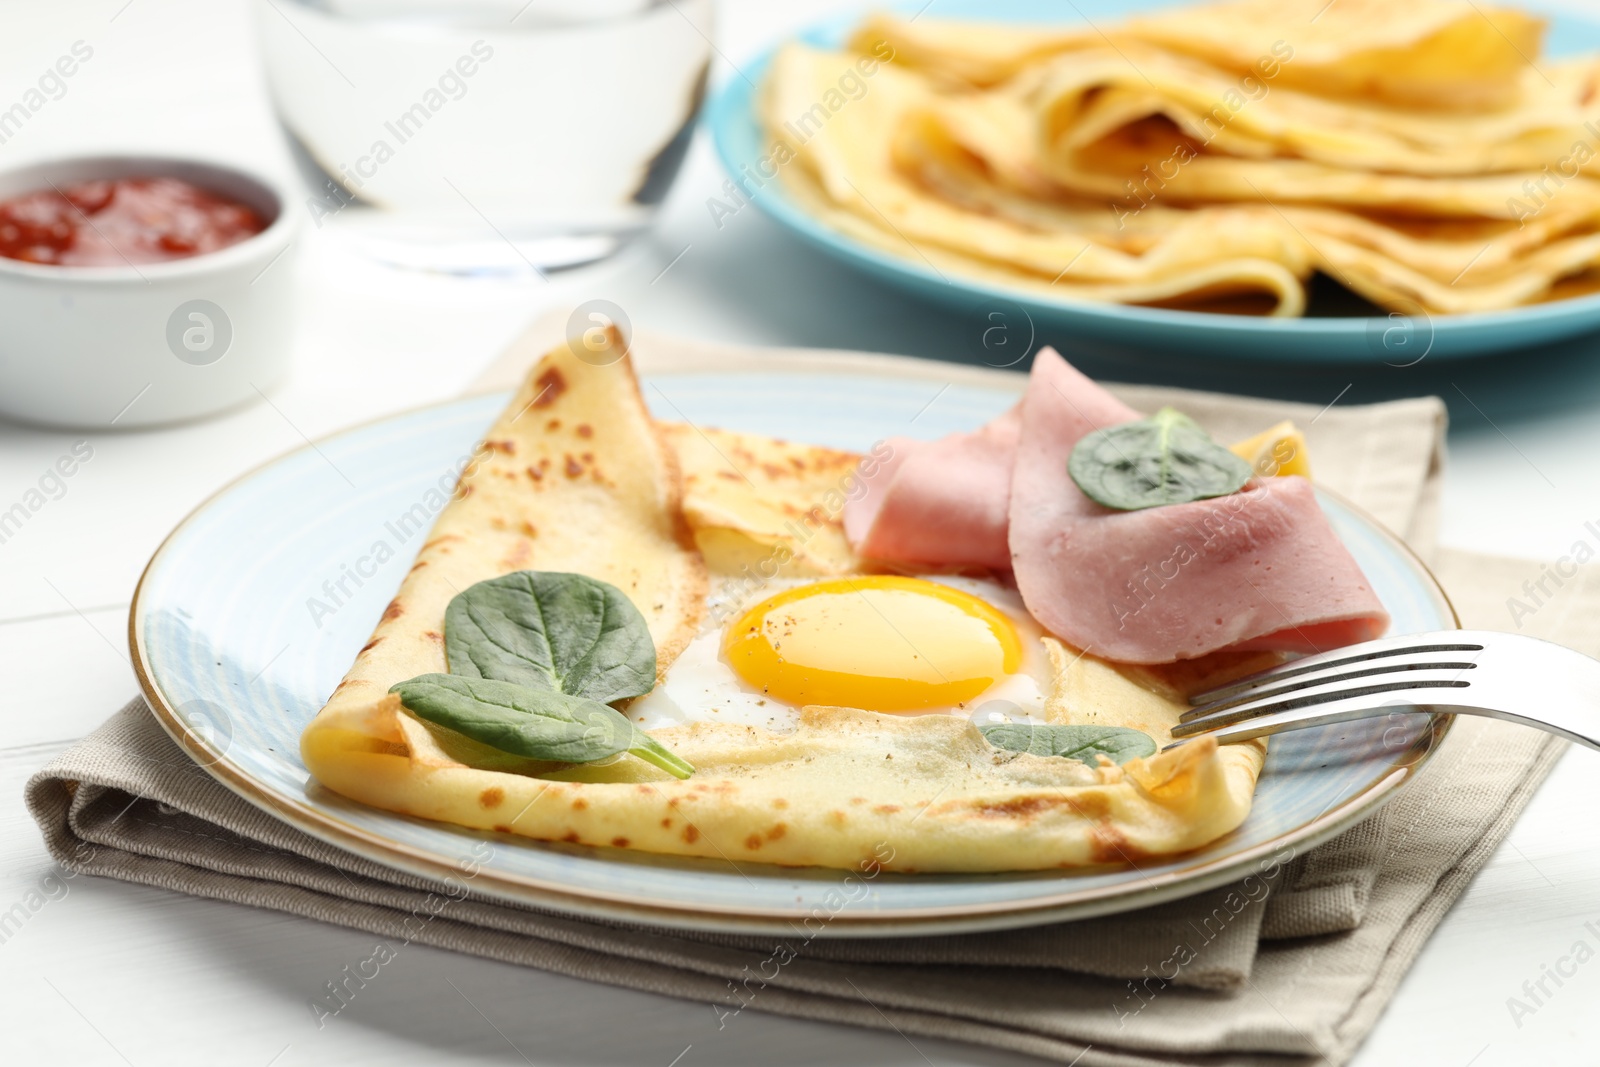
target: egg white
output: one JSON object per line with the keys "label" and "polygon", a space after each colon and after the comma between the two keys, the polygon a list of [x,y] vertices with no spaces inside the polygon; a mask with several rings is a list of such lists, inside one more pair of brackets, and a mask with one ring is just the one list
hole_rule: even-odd
{"label": "egg white", "polygon": [[[626,708],[627,716],[647,731],[696,722],[723,722],[756,727],[782,733],[797,729],[800,709],[761,692],[739,676],[721,655],[724,630],[758,602],[785,590],[825,580],[820,578],[774,579],[750,590],[729,579],[713,584],[705,623],[670,668],[661,684]],[[971,718],[975,723],[1044,722],[1044,701],[1051,685],[1050,665],[1041,641],[1043,631],[1027,612],[1018,593],[992,580],[953,576],[927,575],[919,576],[975,596],[1006,615],[1016,629],[1023,652],[1018,672],[1005,676],[967,704],[898,714],[947,714]]]}

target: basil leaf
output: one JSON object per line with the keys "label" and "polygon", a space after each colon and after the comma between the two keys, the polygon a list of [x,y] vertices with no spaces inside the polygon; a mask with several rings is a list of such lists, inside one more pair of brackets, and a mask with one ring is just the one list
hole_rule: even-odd
{"label": "basil leaf", "polygon": [[1168,406],[1148,418],[1099,430],[1082,437],[1068,459],[1068,473],[1087,497],[1107,508],[1131,510],[1217,497],[1233,493],[1246,484],[1254,473],[1248,463],[1214,441],[1194,420]]}
{"label": "basil leaf", "polygon": [[627,751],[679,778],[689,778],[694,768],[643,732],[610,706],[591,699],[496,679],[471,678],[447,674],[427,674],[392,685],[390,692],[398,694],[403,705],[418,717],[499,750],[532,759],[571,763],[588,763]]}
{"label": "basil leaf", "polygon": [[1075,759],[1094,767],[1097,763],[1096,756],[1102,753],[1120,765],[1131,759],[1150,756],[1156,752],[1156,743],[1146,733],[1128,728],[1081,725],[1002,723],[979,727],[985,739],[998,748],[1042,756],[1054,756]]}
{"label": "basil leaf", "polygon": [[446,610],[444,633],[450,673],[461,677],[495,679],[607,703],[644,694],[654,687],[657,663],[654,645],[646,622],[627,595],[613,585],[583,575],[555,572],[519,571],[477,583],[454,597]]}

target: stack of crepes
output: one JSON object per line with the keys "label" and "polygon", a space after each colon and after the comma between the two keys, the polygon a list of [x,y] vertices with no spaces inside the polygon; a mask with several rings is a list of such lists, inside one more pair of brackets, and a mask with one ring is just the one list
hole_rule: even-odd
{"label": "stack of crepes", "polygon": [[806,209],[848,235],[937,270],[1065,298],[1297,316],[1306,313],[1308,279],[1317,271],[1379,306],[1407,314],[1451,314],[1509,308],[1589,291],[1600,278],[1600,108],[1597,57],[1541,59],[1542,21],[1520,12],[1446,0],[1241,0],[1220,5],[1171,9],[1125,21],[1052,29],[876,15],[865,20],[839,52],[791,43],[776,56],[760,103],[772,150],[756,169],[780,179]]}

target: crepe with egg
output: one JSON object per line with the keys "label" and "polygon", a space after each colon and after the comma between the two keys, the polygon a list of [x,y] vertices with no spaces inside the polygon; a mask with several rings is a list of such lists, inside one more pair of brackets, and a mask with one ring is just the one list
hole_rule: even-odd
{"label": "crepe with egg", "polygon": [[[895,467],[895,445],[885,442],[865,456],[699,427],[658,425],[647,412],[629,361],[594,367],[563,346],[544,356],[492,427],[368,643],[302,738],[302,756],[316,782],[347,797],[396,812],[530,839],[736,861],[913,871],[1005,871],[1133,862],[1203,846],[1245,819],[1266,748],[1261,741],[1222,746],[1206,738],[1160,753],[1194,689],[1277,660],[1239,647],[1180,662],[1140,666],[1106,661],[1045,632],[1002,568],[910,567],[866,560],[853,550],[840,513],[879,469]],[[590,752],[567,760],[505,740],[551,706],[567,717],[559,753]],[[1280,427],[1247,447],[1271,452],[1294,436]],[[506,678],[549,685],[539,694]],[[600,734],[610,755],[592,757]]]}

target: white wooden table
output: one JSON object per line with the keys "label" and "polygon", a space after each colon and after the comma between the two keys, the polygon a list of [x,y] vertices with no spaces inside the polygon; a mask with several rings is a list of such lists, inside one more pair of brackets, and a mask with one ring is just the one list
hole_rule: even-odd
{"label": "white wooden table", "polygon": [[[883,350],[956,359],[979,357],[982,324],[909,300],[801,247],[752,210],[714,226],[705,204],[723,178],[702,136],[652,238],[611,263],[557,280],[468,281],[396,273],[355,261],[309,233],[298,286],[301,315],[292,381],[265,402],[213,422],[151,433],[89,433],[95,456],[17,535],[0,545],[0,660],[6,681],[0,729],[0,916],[35,893],[46,902],[0,934],[0,1054],[7,1063],[138,1064],[427,1064],[446,1059],[488,1063],[701,1065],[753,1063],[1020,1064],[1034,1061],[959,1045],[748,1013],[722,1032],[705,1008],[412,945],[341,1016],[319,1031],[307,1004],[331,974],[371,953],[371,936],[257,910],[92,878],[61,879],[19,800],[25,776],[137,692],[125,651],[125,609],[140,568],[163,535],[202,497],[245,468],[342,426],[456,393],[539,310],[598,296],[619,302],[639,326],[710,339]],[[1593,1062],[1587,1027],[1600,986],[1600,964],[1582,966],[1535,1014],[1514,1021],[1505,1001],[1581,940],[1600,948],[1584,924],[1600,914],[1600,755],[1573,751],[1429,944],[1358,1061],[1363,1064]],[[0,107],[7,106],[77,39],[91,43],[95,56],[23,131],[0,147],[0,167],[65,152],[114,148],[198,151],[286,171],[286,158],[261,87],[246,10],[238,0],[0,0]],[[1385,392],[1440,390],[1458,406],[1442,536],[1451,545],[1554,561],[1600,513],[1600,354],[1591,340],[1560,356],[1338,380],[1340,374],[1233,377],[1228,385],[1328,400],[1353,383],[1342,403]],[[80,437],[0,424],[0,510],[10,506]],[[735,63],[824,6],[741,0],[721,5],[718,44]]]}

